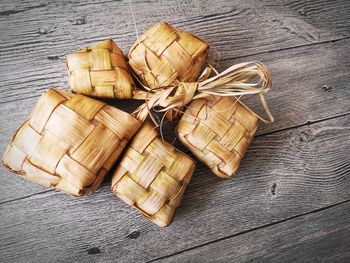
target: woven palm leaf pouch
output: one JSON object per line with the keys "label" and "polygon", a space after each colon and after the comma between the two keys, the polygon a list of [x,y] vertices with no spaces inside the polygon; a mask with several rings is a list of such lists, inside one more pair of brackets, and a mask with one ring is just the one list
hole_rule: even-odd
{"label": "woven palm leaf pouch", "polygon": [[5,167],[29,180],[48,187],[53,187],[70,194],[80,196],[96,190],[103,180],[107,172],[119,156],[129,140],[141,125],[139,121],[127,113],[94,99],[81,95],[54,89],[50,89],[40,97],[29,119],[24,122],[14,134],[5,152],[2,160]]}
{"label": "woven palm leaf pouch", "polygon": [[200,74],[203,67],[207,61],[209,45],[203,40],[191,34],[176,28],[167,23],[162,22],[155,25],[146,30],[139,38],[131,48],[128,54],[129,64],[135,74],[141,83],[148,89],[154,89],[167,87],[176,85],[181,81],[190,82],[196,80]]}
{"label": "woven palm leaf pouch", "polygon": [[112,190],[114,194],[130,205],[137,209],[146,217],[161,227],[168,226],[171,222],[176,209],[179,205],[182,199],[186,187],[190,180],[195,167],[195,162],[189,157],[175,148],[175,147],[159,138],[158,133],[154,127],[149,123],[145,122],[140,130],[139,130],[126,150],[119,165],[113,175],[112,182]]}
{"label": "woven palm leaf pouch", "polygon": [[218,176],[225,178],[232,178],[236,173],[242,159],[258,127],[259,119],[257,115],[241,102],[233,97],[225,97],[211,96],[204,99],[199,99],[192,101],[177,125],[177,131],[180,141],[200,160],[205,164]]}
{"label": "woven palm leaf pouch", "polygon": [[70,87],[75,92],[95,97],[124,99],[133,98],[138,91],[130,74],[123,53],[113,40],[109,39],[100,42],[90,47],[82,49],[72,54],[69,54],[66,59],[66,65],[68,70]]}

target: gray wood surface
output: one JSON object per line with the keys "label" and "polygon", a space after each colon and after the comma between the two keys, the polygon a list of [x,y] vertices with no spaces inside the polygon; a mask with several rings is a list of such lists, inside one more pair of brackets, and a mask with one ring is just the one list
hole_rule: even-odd
{"label": "gray wood surface", "polygon": [[[220,262],[349,262],[350,139],[350,2],[345,0],[333,1],[259,1],[255,0],[239,1],[160,0],[154,1],[134,0],[132,4],[139,32],[159,21],[166,21],[205,38],[211,46],[211,59],[217,58],[219,51],[221,70],[241,61],[260,60],[268,65],[275,85],[266,98],[277,121],[272,126],[261,125],[235,179],[227,181],[214,177],[206,167],[199,163],[194,176],[171,226],[161,230],[109,193],[110,175],[97,193],[86,197],[76,198],[25,181],[0,167],[0,262],[144,262],[148,261],[195,262],[215,261]],[[64,61],[65,54],[111,36],[125,52],[136,39],[128,1],[16,1],[2,0],[0,6],[0,124],[0,152],[3,152],[11,135],[30,113],[41,92],[51,86],[67,88],[67,76]],[[107,102],[130,112],[138,103],[127,101]],[[173,140],[173,125],[164,130],[166,139]],[[246,102],[259,112],[259,104],[253,98]],[[186,151],[177,141],[176,146]]]}
{"label": "gray wood surface", "polygon": [[[245,58],[226,60],[220,64],[223,69],[235,63],[256,59],[264,61],[271,71],[274,84],[273,89],[267,96],[270,108],[277,121],[272,125],[261,125],[258,131],[260,135],[294,127],[350,113],[350,89],[346,83],[350,83],[350,55],[347,51],[350,44],[349,38],[333,43],[321,44],[280,51],[271,52],[267,55],[265,54],[250,56]],[[0,109],[4,112],[2,124],[6,121],[7,125],[1,125],[0,130],[4,136],[0,138],[0,150],[4,151],[9,138],[30,113],[37,100],[36,97],[15,101],[11,103],[0,104]],[[46,188],[36,185],[29,185],[1,168],[7,176],[1,178],[0,191],[4,192],[0,198],[1,202],[47,190]],[[137,102],[109,101],[111,104],[129,111],[137,106]],[[251,106],[258,111],[262,108],[258,101],[249,100]],[[173,127],[168,127],[165,133],[171,139],[174,135]],[[14,191],[5,191],[14,187],[20,190]],[[181,147],[178,141],[176,146]]]}
{"label": "gray wood surface", "polygon": [[[65,54],[107,37],[113,37],[123,50],[127,51],[136,38],[128,1],[37,1],[29,0],[23,1],[3,0],[0,15],[0,33],[1,37],[0,52],[0,65],[7,65],[0,72],[2,82],[1,103],[6,103],[23,98],[37,96],[49,86],[66,86],[66,71],[63,61]],[[160,1],[133,1],[133,7],[139,32],[159,21],[166,21],[205,38],[209,43],[216,58],[216,52],[220,52],[222,58],[227,59],[303,45],[307,45],[350,37],[350,1],[344,1],[263,1],[232,1],[218,0],[213,4],[211,0],[202,1],[198,0],[194,1],[184,0],[178,1],[164,0]]]}
{"label": "gray wood surface", "polygon": [[259,229],[255,229],[238,236],[229,237],[222,240],[188,250],[181,253],[154,261],[155,262],[186,262],[188,258],[192,258],[191,262],[289,262],[334,262],[348,262],[350,250],[350,201],[324,210],[310,213]]}
{"label": "gray wood surface", "polygon": [[[241,171],[235,180],[222,180],[211,175],[203,165],[199,165],[172,224],[164,230],[147,221],[136,211],[132,210],[119,200],[115,199],[109,191],[110,186],[107,182],[96,194],[80,198],[75,198],[53,191],[2,204],[1,209],[0,242],[4,248],[1,252],[3,258],[12,258],[23,262],[29,253],[34,260],[39,261],[48,258],[67,261],[71,259],[75,261],[92,259],[101,262],[112,262],[115,258],[123,262],[146,261],[171,254],[228,236],[259,227],[328,206],[350,200],[349,157],[343,158],[349,150],[350,121],[347,116],[255,138],[241,167]],[[88,248],[98,247],[101,252],[98,256],[88,254]]]}

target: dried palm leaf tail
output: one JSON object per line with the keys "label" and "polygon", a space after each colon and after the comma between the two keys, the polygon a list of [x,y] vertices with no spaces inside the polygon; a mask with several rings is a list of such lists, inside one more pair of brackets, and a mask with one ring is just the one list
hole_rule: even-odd
{"label": "dried palm leaf tail", "polygon": [[163,141],[159,138],[158,133],[150,123],[145,122],[133,139],[130,145],[126,150],[124,155],[112,178],[112,190],[114,194],[130,205],[137,209],[147,218],[162,227],[168,226],[171,222],[176,209],[180,203],[186,187],[190,180],[195,167],[195,162],[189,157],[175,148],[173,145]]}
{"label": "dried palm leaf tail", "polygon": [[232,178],[236,173],[243,157],[258,127],[259,121],[259,117],[246,106],[238,100],[233,97],[226,97],[210,96],[203,99],[198,99],[191,102],[189,106],[178,123],[177,130],[178,136],[181,142],[200,160],[205,164],[218,176],[225,178]]}
{"label": "dried palm leaf tail", "polygon": [[128,54],[129,64],[134,73],[146,89],[154,89],[167,87],[177,85],[179,81],[189,82],[196,81],[207,61],[209,45],[203,40],[189,33],[180,30],[166,23],[160,23],[153,26],[144,32],[131,48]]}
{"label": "dried palm leaf tail", "polygon": [[72,91],[95,97],[126,99],[133,98],[142,91],[137,89],[129,71],[124,55],[120,49],[113,40],[109,39],[97,43],[90,47],[82,49],[72,54],[69,54],[66,59],[66,64],[69,76],[69,83]]}
{"label": "dried palm leaf tail", "polygon": [[94,191],[98,188],[106,174],[121,153],[124,147],[141,125],[141,122],[124,112],[99,101],[81,95],[54,89],[50,89],[40,97],[29,119],[22,124],[13,136],[5,152],[2,160],[5,167],[12,171],[25,177],[26,179],[48,187],[53,187],[70,194],[80,196]]}

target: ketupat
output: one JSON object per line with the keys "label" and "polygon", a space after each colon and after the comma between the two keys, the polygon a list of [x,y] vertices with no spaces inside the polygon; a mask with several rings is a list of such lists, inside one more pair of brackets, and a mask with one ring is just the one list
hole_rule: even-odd
{"label": "ketupat", "polygon": [[129,72],[123,53],[113,40],[109,39],[97,43],[90,47],[82,49],[67,56],[66,61],[69,77],[69,83],[72,91],[95,97],[125,99],[132,98],[137,89]]}
{"label": "ketupat", "polygon": [[145,122],[135,136],[131,143],[127,148],[120,163],[117,167],[112,179],[112,192],[128,204],[136,208],[146,217],[161,227],[168,226],[171,222],[176,209],[180,203],[186,187],[190,180],[195,167],[195,162],[189,157],[175,148],[173,145],[163,141],[159,138],[158,133],[150,123]]}
{"label": "ketupat", "polygon": [[189,82],[196,81],[207,61],[209,45],[203,40],[191,34],[176,28],[167,23],[158,23],[144,32],[131,48],[128,54],[129,64],[136,75],[143,85],[151,89],[162,88],[177,85],[180,81]]}
{"label": "ketupat", "polygon": [[230,178],[235,175],[242,159],[257,129],[259,122],[257,115],[239,101],[231,97],[225,97],[211,96],[204,99],[199,99],[191,102],[179,122],[177,128],[178,137],[183,144],[200,160],[205,164],[217,175],[224,178]]}
{"label": "ketupat", "polygon": [[94,99],[64,91],[50,89],[41,96],[29,119],[24,122],[13,136],[3,156],[3,163],[5,167],[29,180],[49,187],[53,187],[73,195],[80,196],[96,190],[103,180],[107,172],[119,156],[129,140],[141,125],[139,121],[127,113]]}

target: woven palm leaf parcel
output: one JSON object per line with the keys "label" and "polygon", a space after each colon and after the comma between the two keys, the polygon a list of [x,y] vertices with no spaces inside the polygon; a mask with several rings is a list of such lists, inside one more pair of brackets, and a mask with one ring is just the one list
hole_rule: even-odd
{"label": "woven palm leaf parcel", "polygon": [[197,99],[191,102],[179,122],[177,128],[178,137],[183,144],[200,160],[205,164],[218,176],[225,178],[232,178],[236,173],[243,157],[257,129],[259,122],[257,115],[239,101],[232,97],[226,97],[210,96],[203,99]]}
{"label": "woven palm leaf parcel", "polygon": [[66,64],[69,75],[69,82],[71,89],[75,92],[96,97],[125,99],[132,98],[136,88],[133,80],[129,72],[123,53],[113,40],[109,39],[100,42],[90,47],[82,49],[72,54],[69,54],[66,59]]}
{"label": "woven palm leaf parcel", "polygon": [[189,82],[196,81],[203,67],[207,61],[209,45],[203,40],[189,33],[180,30],[166,23],[162,22],[155,25],[144,32],[131,48],[128,54],[129,64],[131,68],[143,85],[151,89],[162,88],[177,85],[179,81]]}
{"label": "woven palm leaf parcel", "polygon": [[80,196],[96,190],[103,180],[107,172],[119,156],[129,140],[141,125],[139,121],[127,113],[97,100],[69,92],[54,89],[50,89],[40,97],[29,119],[24,122],[14,134],[5,152],[2,160],[5,167],[29,180],[48,187],[53,187],[70,194]]}
{"label": "woven palm leaf parcel", "polygon": [[180,203],[186,187],[190,180],[195,167],[195,162],[189,157],[175,148],[175,147],[159,138],[158,133],[150,123],[145,122],[133,139],[131,143],[127,148],[119,165],[113,175],[112,180],[112,190],[114,194],[130,205],[137,209],[146,217],[161,227],[168,226],[171,222],[176,209]]}

